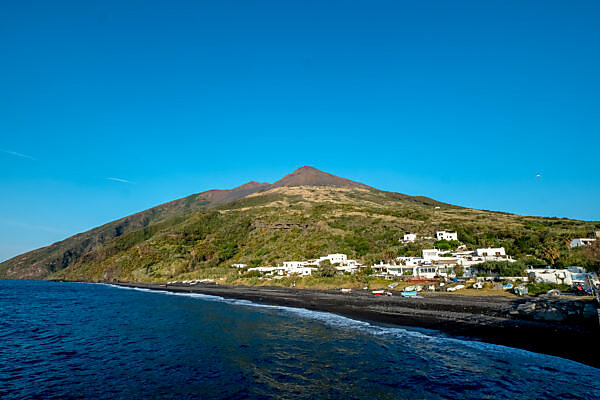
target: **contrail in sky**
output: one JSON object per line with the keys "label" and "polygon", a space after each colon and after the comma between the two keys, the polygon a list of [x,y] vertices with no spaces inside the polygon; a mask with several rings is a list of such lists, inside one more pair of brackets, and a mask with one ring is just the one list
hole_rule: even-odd
{"label": "contrail in sky", "polygon": [[109,180],[122,183],[131,183],[131,182],[125,179],[113,177],[108,177],[107,180]]}
{"label": "contrail in sky", "polygon": [[2,152],[13,156],[27,159],[32,160],[36,160],[35,158],[28,155],[13,151],[1,150],[0,151]]}

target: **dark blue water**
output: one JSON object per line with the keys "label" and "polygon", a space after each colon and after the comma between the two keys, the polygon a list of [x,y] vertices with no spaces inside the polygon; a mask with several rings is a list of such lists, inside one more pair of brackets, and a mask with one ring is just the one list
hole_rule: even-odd
{"label": "dark blue water", "polygon": [[600,370],[562,359],[499,346],[447,338],[431,333],[374,325],[325,313],[261,306],[198,295],[176,295],[90,284],[0,281],[0,395],[1,399],[24,398],[340,398],[426,398],[434,399],[493,398],[600,398]]}

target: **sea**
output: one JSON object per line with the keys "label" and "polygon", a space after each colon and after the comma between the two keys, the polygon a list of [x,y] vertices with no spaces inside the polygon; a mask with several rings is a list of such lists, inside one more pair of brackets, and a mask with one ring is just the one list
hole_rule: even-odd
{"label": "sea", "polygon": [[[259,304],[197,294],[175,294],[97,284],[32,281],[0,281],[0,399],[115,399],[164,398],[201,399],[320,399],[600,399],[600,370],[569,360],[476,341],[449,337],[435,331],[374,324],[327,313]],[[574,346],[578,343],[557,343],[557,346]]]}

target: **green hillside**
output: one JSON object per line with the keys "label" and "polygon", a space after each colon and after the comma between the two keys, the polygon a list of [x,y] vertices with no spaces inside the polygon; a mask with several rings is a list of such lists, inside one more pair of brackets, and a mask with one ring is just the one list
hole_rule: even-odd
{"label": "green hillside", "polygon": [[163,281],[221,276],[232,278],[238,273],[229,266],[233,263],[243,263],[256,266],[279,263],[285,260],[304,260],[335,252],[343,252],[366,263],[388,260],[406,254],[419,255],[421,247],[431,247],[433,240],[404,246],[397,240],[407,230],[431,237],[437,229],[456,229],[459,233],[459,239],[469,247],[504,246],[516,259],[531,256],[545,262],[561,265],[591,265],[583,249],[569,250],[567,245],[571,237],[583,235],[594,227],[595,223],[564,219],[527,217],[460,208],[379,191],[326,187],[297,187],[276,189],[182,218],[176,218],[119,237],[65,269],[53,274],[51,278],[69,279]]}
{"label": "green hillside", "polygon": [[[436,230],[457,230],[460,240],[469,248],[488,246],[503,246],[511,256],[534,263],[542,262],[561,266],[576,265],[599,270],[598,259],[586,249],[569,249],[568,244],[573,237],[580,237],[600,227],[600,223],[565,219],[532,217],[463,208],[442,203],[429,199],[381,191],[322,173],[303,169],[273,184],[253,184],[244,188],[244,192],[232,195],[231,191],[191,196],[103,226],[51,246],[22,255],[0,264],[0,276],[6,278],[44,278],[55,279],[161,281],[222,277],[233,279],[238,272],[229,266],[233,263],[243,263],[255,266],[279,263],[285,260],[304,260],[335,252],[342,252],[367,264],[381,260],[390,260],[401,255],[419,255],[421,248],[433,246],[433,240],[426,240],[405,246],[397,240],[406,232],[413,232],[423,236],[433,236]],[[314,180],[304,172],[319,176]],[[73,242],[79,247],[73,252]],[[303,186],[296,187],[297,179]]]}

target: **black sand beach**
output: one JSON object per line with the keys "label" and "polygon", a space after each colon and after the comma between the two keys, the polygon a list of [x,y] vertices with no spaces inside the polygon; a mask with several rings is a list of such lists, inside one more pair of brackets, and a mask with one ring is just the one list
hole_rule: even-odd
{"label": "black sand beach", "polygon": [[346,295],[334,290],[315,290],[274,287],[256,287],[209,285],[167,285],[119,282],[114,285],[177,292],[198,293],[276,305],[328,312],[362,320],[396,325],[434,329],[453,335],[562,357],[600,368],[600,356],[597,351],[600,338],[596,301],[588,299],[568,299],[542,296],[513,298],[501,296],[465,296],[457,294],[426,293],[418,298],[402,298],[397,291],[393,296],[374,296],[368,290],[354,291]]}

